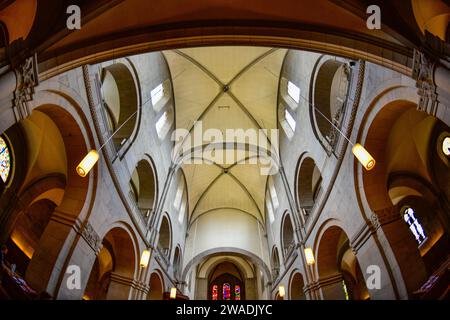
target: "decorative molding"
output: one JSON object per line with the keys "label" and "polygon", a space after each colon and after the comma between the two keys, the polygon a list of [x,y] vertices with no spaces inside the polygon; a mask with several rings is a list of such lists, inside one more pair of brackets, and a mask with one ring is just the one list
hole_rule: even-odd
{"label": "decorative molding", "polygon": [[418,89],[418,94],[420,98],[418,106],[418,111],[423,111],[427,113],[432,115],[436,115],[437,108],[438,104],[438,100],[437,87],[434,81],[434,72],[436,65],[432,60],[427,57],[424,53],[414,49],[413,63],[412,70],[412,78],[416,80],[416,86]]}
{"label": "decorative molding", "polygon": [[34,87],[39,84],[38,73],[37,54],[28,58],[14,70],[16,75],[16,88],[13,94],[13,100],[12,102],[14,114],[17,122],[26,118],[30,115],[30,109],[27,103],[33,99],[34,91]]}
{"label": "decorative molding", "polygon": [[82,237],[96,253],[97,254],[100,250],[102,246],[102,240],[95,230],[89,222],[86,222],[83,227],[80,233]]}

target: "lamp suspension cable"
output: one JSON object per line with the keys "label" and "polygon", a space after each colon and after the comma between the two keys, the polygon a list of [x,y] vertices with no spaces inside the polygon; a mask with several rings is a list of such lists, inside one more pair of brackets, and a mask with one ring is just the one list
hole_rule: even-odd
{"label": "lamp suspension cable", "polygon": [[[354,143],[345,135],[341,129],[326,116],[315,106],[307,99],[300,92],[299,96],[309,105],[323,117],[326,121],[330,123],[330,125],[338,131],[340,135],[348,141],[352,146],[352,152],[358,160],[364,167],[368,171],[374,168],[376,161],[372,156],[362,145],[358,143]],[[354,103],[354,100],[347,95],[346,100]]]}

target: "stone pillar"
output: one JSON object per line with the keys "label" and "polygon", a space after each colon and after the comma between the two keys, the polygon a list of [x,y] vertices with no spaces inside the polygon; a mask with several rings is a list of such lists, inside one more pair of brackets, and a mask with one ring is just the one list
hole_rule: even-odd
{"label": "stone pillar", "polygon": [[135,286],[134,280],[130,278],[121,275],[117,273],[112,272],[110,278],[110,282],[106,298],[108,300],[127,300],[130,298],[131,292],[132,287]]}
{"label": "stone pillar", "polygon": [[80,223],[74,217],[59,211],[55,211],[52,216],[41,237],[38,244],[37,249],[34,253],[26,272],[25,279],[30,285],[34,289],[38,292],[45,291],[55,298],[56,292],[61,272],[65,272],[65,261],[70,251],[70,248],[77,235]]}
{"label": "stone pillar", "polygon": [[34,91],[34,87],[38,85],[37,59],[36,55],[26,59],[23,63],[13,70],[3,71],[4,72],[0,77],[0,133],[2,133],[15,123],[29,116],[30,111],[27,103],[33,99]]}
{"label": "stone pillar", "polygon": [[[65,272],[59,277],[63,279],[57,288],[56,298],[66,300],[80,300],[83,296],[94,264],[97,256],[102,246],[102,241],[90,223],[85,223],[85,225],[80,229],[78,241],[74,244],[75,248],[71,254],[67,259],[66,265],[64,267],[66,270],[70,267],[71,272]],[[78,267],[80,271],[80,288],[78,289],[70,287],[71,282],[71,278],[74,274],[73,267]]]}
{"label": "stone pillar", "polygon": [[428,57],[425,53],[415,50],[414,53],[412,73],[412,77],[417,81],[416,85],[418,89],[418,94],[420,97],[418,108],[418,110],[423,111],[441,120],[448,126],[450,126],[450,70],[444,66],[436,63]]}
{"label": "stone pillar", "polygon": [[342,283],[343,279],[342,274],[338,273],[336,274],[327,276],[318,280],[317,282],[317,286],[320,290],[322,294],[322,299],[327,300],[346,300],[345,294]]}
{"label": "stone pillar", "polygon": [[249,278],[245,279],[245,300],[258,300],[258,292],[255,278]]}
{"label": "stone pillar", "polygon": [[197,278],[196,281],[196,290],[195,299],[198,300],[207,300],[208,298],[208,280],[205,278]]}

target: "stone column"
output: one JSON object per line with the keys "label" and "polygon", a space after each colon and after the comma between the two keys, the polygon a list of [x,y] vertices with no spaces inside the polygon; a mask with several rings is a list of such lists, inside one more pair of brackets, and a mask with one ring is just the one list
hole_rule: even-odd
{"label": "stone column", "polygon": [[418,108],[418,110],[423,111],[441,120],[448,126],[450,126],[450,70],[443,65],[435,62],[424,53],[417,50],[415,50],[413,59],[412,76],[417,82],[416,84],[420,98]]}
{"label": "stone column", "polygon": [[110,282],[106,298],[108,300],[129,300],[131,293],[131,289],[136,285],[133,279],[123,276],[117,273],[112,272],[110,278]]}
{"label": "stone column", "polygon": [[2,133],[15,123],[28,117],[30,113],[28,102],[33,99],[34,91],[34,87],[38,85],[37,59],[35,54],[34,56],[28,58],[15,69],[0,70],[0,133]]}
{"label": "stone column", "polygon": [[317,286],[320,290],[322,294],[322,298],[325,300],[346,300],[345,294],[342,283],[343,279],[342,274],[338,273],[336,274],[327,276],[318,280],[317,282]]}
{"label": "stone column", "polygon": [[197,278],[196,281],[196,288],[195,299],[198,300],[207,300],[208,298],[208,280],[205,278]]}

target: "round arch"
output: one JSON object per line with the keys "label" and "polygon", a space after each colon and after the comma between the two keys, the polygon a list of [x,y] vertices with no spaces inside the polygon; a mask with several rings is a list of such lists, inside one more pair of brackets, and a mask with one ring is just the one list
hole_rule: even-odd
{"label": "round arch", "polygon": [[163,300],[164,288],[165,288],[164,283],[164,281],[160,271],[159,270],[155,270],[151,273],[150,280],[150,288],[149,292],[147,296],[147,300]]}
{"label": "round arch", "polygon": [[295,269],[291,274],[289,281],[289,299],[292,300],[306,300],[306,296],[304,292],[304,284],[305,286],[303,275],[298,269]]}
{"label": "round arch", "polygon": [[356,256],[352,250],[349,239],[345,231],[340,227],[340,223],[336,220],[329,220],[322,225],[316,239],[315,249],[317,259],[316,270],[319,280],[323,284],[321,287],[322,298],[326,300],[356,300],[367,299],[370,297]]}
{"label": "round arch", "polygon": [[322,191],[322,176],[320,170],[317,166],[316,162],[310,157],[306,154],[303,154],[300,158],[297,165],[296,177],[295,184],[296,196],[295,198],[299,209],[302,208],[307,216],[311,214],[318,199]]}

